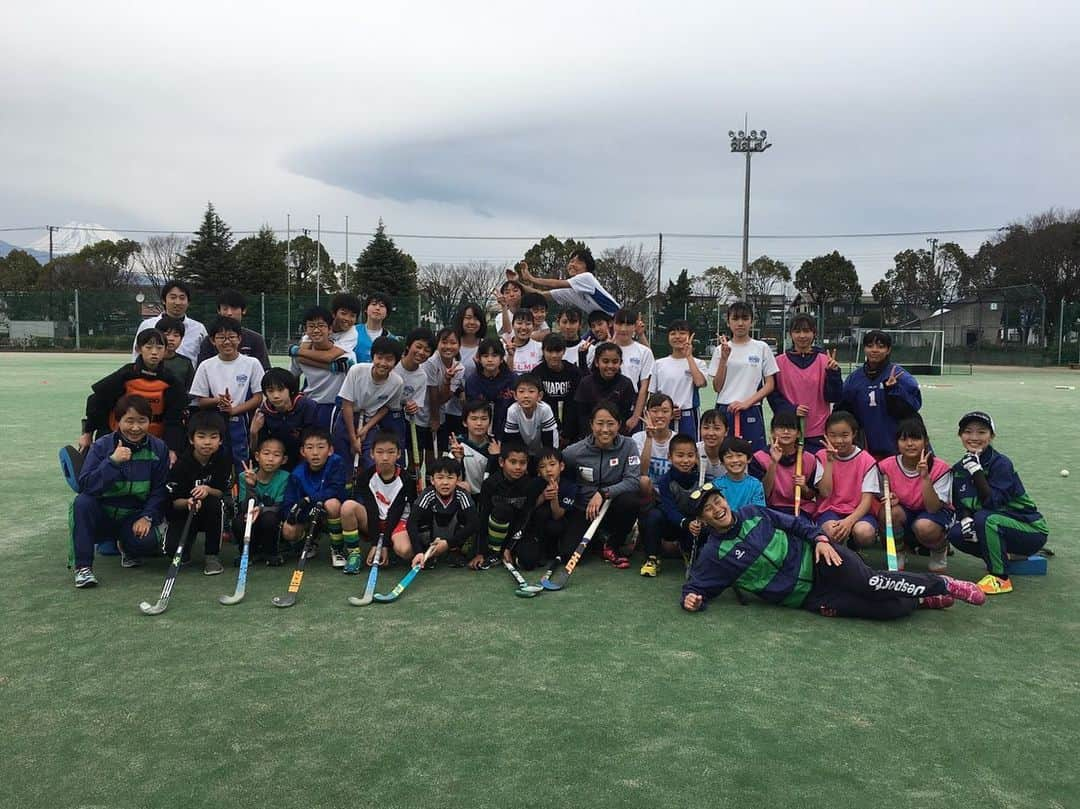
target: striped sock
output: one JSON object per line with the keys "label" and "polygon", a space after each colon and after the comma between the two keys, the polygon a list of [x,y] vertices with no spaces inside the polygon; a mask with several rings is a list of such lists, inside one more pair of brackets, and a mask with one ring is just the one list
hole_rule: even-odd
{"label": "striped sock", "polygon": [[489,543],[490,549],[493,554],[497,554],[501,553],[503,542],[505,541],[509,528],[509,522],[505,523],[498,522],[494,517],[489,517],[488,528]]}
{"label": "striped sock", "polygon": [[355,529],[350,531],[348,530],[343,531],[343,539],[346,548],[351,550],[357,548],[359,545],[359,531]]}
{"label": "striped sock", "polygon": [[341,518],[328,518],[327,522],[327,526],[331,542],[334,545],[341,546],[343,539]]}

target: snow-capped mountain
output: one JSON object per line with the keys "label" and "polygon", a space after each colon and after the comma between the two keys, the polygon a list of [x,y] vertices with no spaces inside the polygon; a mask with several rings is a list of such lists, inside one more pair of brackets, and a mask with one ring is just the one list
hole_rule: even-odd
{"label": "snow-capped mountain", "polygon": [[[72,221],[64,225],[56,227],[53,232],[53,249],[54,255],[62,255],[75,253],[87,246],[103,240],[118,241],[124,237],[119,233],[109,230],[98,224],[76,222]],[[47,233],[27,246],[33,249],[43,252],[47,255],[49,250],[49,235]]]}
{"label": "snow-capped mountain", "polygon": [[31,248],[17,246],[4,241],[0,241],[0,257],[7,256],[13,250],[20,250],[26,252],[37,260],[40,264],[44,264],[48,262],[48,253],[35,250]]}

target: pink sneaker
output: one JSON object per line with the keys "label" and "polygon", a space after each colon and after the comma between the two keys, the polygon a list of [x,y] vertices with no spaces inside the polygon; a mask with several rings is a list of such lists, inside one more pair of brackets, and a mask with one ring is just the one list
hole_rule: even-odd
{"label": "pink sneaker", "polygon": [[934,596],[923,597],[920,601],[919,607],[925,609],[946,609],[954,605],[954,598],[950,595],[936,595]]}
{"label": "pink sneaker", "polygon": [[948,591],[951,596],[970,604],[978,606],[984,604],[986,600],[986,594],[974,583],[948,577],[941,577],[945,579]]}

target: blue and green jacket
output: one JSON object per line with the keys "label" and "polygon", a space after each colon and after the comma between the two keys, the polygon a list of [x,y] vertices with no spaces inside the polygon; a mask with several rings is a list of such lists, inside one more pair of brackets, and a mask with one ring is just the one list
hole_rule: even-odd
{"label": "blue and green jacket", "polygon": [[1048,531],[1045,520],[1033,500],[1027,493],[1010,459],[989,445],[979,456],[979,461],[984,470],[973,478],[963,467],[959,461],[953,467],[952,499],[958,518],[974,515],[977,511],[986,510],[1003,513],[1019,521],[1031,524],[1040,531]]}
{"label": "blue and green jacket", "polygon": [[[124,520],[135,514],[136,518],[147,517],[154,523],[161,519],[168,497],[166,482],[169,470],[169,450],[162,440],[150,435],[138,444],[132,444],[117,431],[99,438],[91,446],[79,475],[80,493],[96,498],[111,519]],[[115,463],[109,458],[121,442],[132,450],[132,460],[119,464]]]}
{"label": "blue and green jacket", "polygon": [[314,503],[324,502],[331,499],[346,500],[346,465],[343,457],[334,453],[329,456],[325,465],[318,471],[312,470],[306,461],[299,464],[289,476],[282,503],[282,511],[288,513],[293,506],[308,498]]}
{"label": "blue and green jacket", "polygon": [[815,538],[822,533],[815,524],[804,517],[789,515],[758,506],[747,506],[735,513],[735,523],[724,533],[710,531],[697,563],[692,569],[690,579],[684,584],[680,604],[688,593],[700,594],[706,602],[731,586],[753,593],[766,601],[783,606],[800,607],[809,594],[813,583]]}

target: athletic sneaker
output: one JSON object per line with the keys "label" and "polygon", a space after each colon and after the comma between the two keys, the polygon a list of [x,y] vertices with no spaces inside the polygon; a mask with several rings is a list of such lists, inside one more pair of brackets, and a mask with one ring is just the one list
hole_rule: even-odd
{"label": "athletic sneaker", "polygon": [[921,598],[919,604],[919,608],[930,609],[945,609],[951,607],[954,603],[954,598],[950,595],[935,595]]}
{"label": "athletic sneaker", "polygon": [[330,562],[332,567],[337,568],[345,568],[347,563],[344,546],[343,544],[331,543],[330,548]]}
{"label": "athletic sneaker", "polygon": [[605,546],[602,552],[602,556],[603,560],[609,563],[616,569],[627,569],[630,565],[629,559],[621,555],[613,548]]}
{"label": "athletic sneaker", "polygon": [[306,553],[302,554],[307,561],[316,557],[318,553],[318,542],[312,542],[308,548]]}
{"label": "athletic sneaker", "polygon": [[1000,578],[992,574],[987,574],[976,585],[981,592],[988,595],[1011,593],[1013,589],[1010,578]]}
{"label": "athletic sneaker", "polygon": [[[962,580],[950,578],[946,576],[945,579],[949,594],[967,603],[975,605],[981,605],[985,603],[986,597],[985,592],[981,589],[982,581],[978,584]],[[991,575],[986,578],[993,578]]]}
{"label": "athletic sneaker", "polygon": [[122,544],[118,543],[119,554],[121,558],[121,568],[134,568],[142,565],[142,560],[138,557],[128,553],[124,549]]}
{"label": "athletic sneaker", "polygon": [[501,558],[497,555],[491,554],[484,559],[480,566],[480,570],[487,570],[499,564]]}
{"label": "athletic sneaker", "polygon": [[343,566],[343,574],[355,574],[359,573],[363,565],[363,555],[359,548],[350,550],[347,560]]}
{"label": "athletic sneaker", "polygon": [[98,582],[91,568],[89,567],[80,567],[75,570],[74,578],[76,588],[86,588],[96,586]]}
{"label": "athletic sneaker", "polygon": [[206,555],[204,562],[204,575],[211,576],[221,574],[224,569],[217,555]]}
{"label": "athletic sneaker", "polygon": [[284,557],[279,553],[274,553],[267,556],[265,562],[268,567],[279,567],[284,565]]}
{"label": "athletic sneaker", "polygon": [[647,577],[657,577],[659,571],[661,566],[660,560],[654,556],[648,556],[647,558],[640,568],[640,575]]}
{"label": "athletic sneaker", "polygon": [[946,548],[938,551],[930,551],[930,560],[928,564],[928,570],[933,573],[940,574],[946,572],[948,565],[948,556]]}

